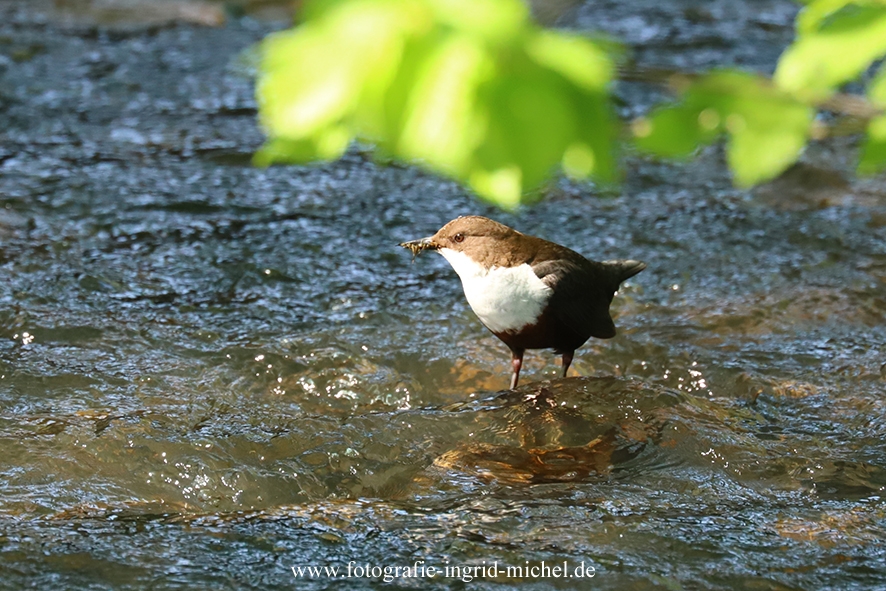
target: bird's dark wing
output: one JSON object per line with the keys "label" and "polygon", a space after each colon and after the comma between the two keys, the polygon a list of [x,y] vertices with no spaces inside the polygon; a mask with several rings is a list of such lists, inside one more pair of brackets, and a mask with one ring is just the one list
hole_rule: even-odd
{"label": "bird's dark wing", "polygon": [[582,344],[591,336],[598,338],[610,338],[616,335],[615,327],[609,312],[609,306],[619,283],[615,279],[615,275],[606,265],[585,260],[558,259],[554,261],[544,261],[533,265],[534,273],[554,290],[549,305],[552,312],[563,328],[575,335],[576,348]]}

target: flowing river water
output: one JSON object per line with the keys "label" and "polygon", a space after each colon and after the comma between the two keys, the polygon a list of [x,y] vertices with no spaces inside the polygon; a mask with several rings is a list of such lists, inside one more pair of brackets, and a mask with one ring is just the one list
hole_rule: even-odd
{"label": "flowing river water", "polygon": [[[262,139],[255,117],[249,47],[280,24],[235,17],[219,28],[184,23],[108,25],[60,22],[27,1],[0,1],[0,524],[0,589],[457,588],[472,589],[883,589],[886,572],[886,180],[853,178],[854,142],[844,139],[815,144],[783,178],[749,192],[732,188],[720,148],[705,149],[693,164],[676,165],[626,157],[624,184],[609,192],[560,180],[541,204],[512,216],[479,204],[455,184],[406,166],[375,164],[364,150],[317,167],[252,168],[248,159]],[[619,336],[580,348],[571,377],[561,381],[553,353],[528,352],[520,389],[508,393],[509,353],[474,317],[447,262],[430,252],[413,261],[397,242],[429,235],[452,217],[480,213],[596,258],[638,258],[649,264],[615,299]],[[609,32],[627,42],[640,65],[693,70],[728,64],[767,72],[791,37],[796,5],[782,1],[586,3],[567,14],[566,25]],[[617,89],[621,115],[633,117],[666,96],[656,87],[632,82]],[[338,568],[338,578],[301,570],[307,566]],[[567,579],[549,570],[566,562]],[[392,570],[419,563],[425,571]]]}

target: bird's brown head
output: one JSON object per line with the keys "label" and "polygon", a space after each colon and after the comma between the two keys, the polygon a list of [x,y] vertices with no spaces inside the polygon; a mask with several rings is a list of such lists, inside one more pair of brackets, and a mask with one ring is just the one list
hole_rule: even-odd
{"label": "bird's brown head", "polygon": [[401,243],[400,246],[411,250],[415,256],[424,250],[439,250],[444,248],[460,252],[469,251],[479,252],[496,249],[494,244],[520,234],[515,230],[490,219],[480,216],[462,216],[451,221],[445,225],[432,236],[423,239]]}

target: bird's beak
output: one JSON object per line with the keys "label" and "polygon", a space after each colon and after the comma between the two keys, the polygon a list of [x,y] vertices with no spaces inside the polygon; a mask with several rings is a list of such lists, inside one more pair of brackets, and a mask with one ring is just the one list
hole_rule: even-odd
{"label": "bird's beak", "polygon": [[400,243],[399,246],[409,249],[413,253],[413,258],[425,250],[436,250],[440,248],[440,245],[433,240],[433,237],[428,237],[417,240]]}

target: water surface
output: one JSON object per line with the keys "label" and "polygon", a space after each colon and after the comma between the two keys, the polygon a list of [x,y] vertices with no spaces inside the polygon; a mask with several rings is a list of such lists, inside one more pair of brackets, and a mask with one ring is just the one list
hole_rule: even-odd
{"label": "water surface", "polygon": [[[379,165],[358,149],[334,165],[256,169],[247,163],[259,143],[246,50],[276,25],[243,17],[216,29],[184,24],[119,28],[56,24],[21,1],[0,4],[0,397],[0,586],[7,588],[328,588],[329,577],[296,580],[292,566],[486,566],[585,565],[595,571],[594,589],[875,589],[886,579],[886,443],[886,190],[883,179],[852,180],[850,142],[815,145],[785,178],[751,192],[732,189],[719,149],[708,149],[694,165],[676,166],[628,158],[625,184],[616,191],[556,182],[542,205],[512,216],[484,207],[453,184],[405,166]],[[457,278],[443,259],[426,253],[414,262],[396,243],[430,234],[456,214],[485,214],[598,259],[637,257],[650,266],[626,285],[613,304],[620,336],[584,346],[565,381],[551,352],[529,352],[520,390],[508,392],[508,350],[478,324],[464,301]],[[586,3],[565,18],[570,25],[608,30],[628,40],[640,64],[688,69],[730,64],[766,70],[790,38],[794,4],[776,1],[737,3]],[[480,576],[396,579],[398,587],[577,588],[576,579]],[[655,87],[626,83],[618,89],[623,116],[639,113],[664,95]],[[347,588],[378,588],[382,578],[349,578]]]}

